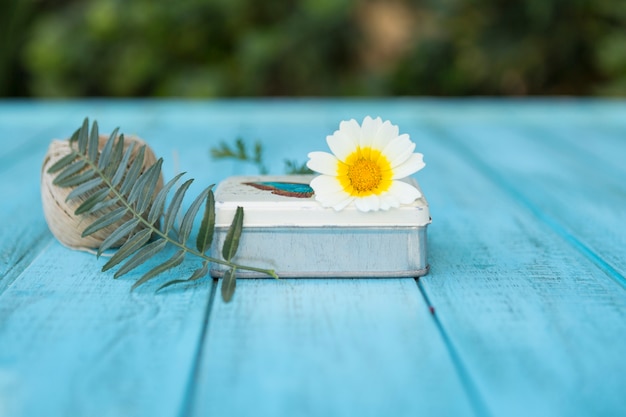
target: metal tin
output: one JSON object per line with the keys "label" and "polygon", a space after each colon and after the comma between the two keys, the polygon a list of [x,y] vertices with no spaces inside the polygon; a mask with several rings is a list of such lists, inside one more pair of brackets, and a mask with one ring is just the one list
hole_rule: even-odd
{"label": "metal tin", "polygon": [[[331,208],[323,208],[312,196],[312,192],[308,186],[313,176],[248,176],[244,177],[231,177],[219,184],[215,192],[216,206],[216,221],[215,240],[210,254],[217,258],[221,257],[221,248],[237,207],[244,207],[244,228],[237,254],[234,260],[238,263],[262,268],[273,269],[282,277],[417,277],[428,273],[426,228],[431,221],[427,202],[423,196],[412,204],[389,210],[363,213],[351,205],[339,212]],[[212,276],[221,276],[227,268],[223,265],[213,264],[211,271]],[[244,270],[238,270],[237,277],[260,277],[265,275]],[[410,177],[409,182],[419,188],[416,181]]]}

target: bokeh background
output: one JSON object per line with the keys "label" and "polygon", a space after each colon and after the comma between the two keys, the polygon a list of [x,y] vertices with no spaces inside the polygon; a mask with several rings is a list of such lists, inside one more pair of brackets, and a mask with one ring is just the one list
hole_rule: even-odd
{"label": "bokeh background", "polygon": [[0,97],[80,97],[84,96],[135,97],[339,96],[379,96],[404,95],[457,96],[480,95],[503,96],[545,95],[626,96],[626,2],[620,0],[261,0],[2,0],[0,7]]}

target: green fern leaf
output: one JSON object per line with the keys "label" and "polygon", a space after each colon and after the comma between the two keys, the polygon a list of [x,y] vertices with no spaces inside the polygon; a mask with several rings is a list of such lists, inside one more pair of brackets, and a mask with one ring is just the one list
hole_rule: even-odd
{"label": "green fern leaf", "polygon": [[203,192],[198,195],[187,211],[182,220],[179,232],[179,243],[184,244],[187,240],[191,232],[194,220],[203,202],[207,196],[212,187],[212,186],[206,188]]}
{"label": "green fern leaf", "polygon": [[[124,139],[122,134],[116,147],[115,155],[111,164],[111,173],[104,172],[107,177],[112,175],[111,184],[113,187],[117,187],[125,176],[127,167],[133,152],[135,143],[131,142],[121,158],[121,159],[117,156],[122,154],[124,143]],[[119,147],[121,150],[117,151]]]}
{"label": "green fern leaf", "polygon": [[225,238],[223,247],[222,254],[225,260],[230,261],[235,255],[237,251],[239,244],[240,238],[242,233],[244,212],[242,207],[237,207],[236,212],[231,225],[229,229]]}
{"label": "green fern leaf", "polygon": [[100,211],[108,210],[109,209],[119,204],[120,201],[118,197],[114,197],[107,200],[98,203],[91,208],[88,212],[88,214],[94,214]]}
{"label": "green fern leaf", "polygon": [[133,230],[137,227],[139,223],[139,219],[135,218],[129,220],[120,226],[103,241],[100,245],[98,252],[100,254],[110,248],[114,246],[117,242],[121,240],[125,237],[131,234]]}
{"label": "green fern leaf", "polygon": [[144,174],[142,174],[131,191],[128,197],[129,204],[135,204],[137,212],[142,213],[148,208],[153,198],[158,181],[161,175],[161,168],[163,160],[159,159],[156,163],[149,167]]}
{"label": "green fern leaf", "polygon": [[167,282],[159,287],[155,292],[158,292],[164,289],[173,285],[189,282],[202,278],[208,274],[208,265],[209,265],[208,261],[203,261],[201,268],[195,270],[191,276],[187,279],[178,279]]}
{"label": "green fern leaf", "polygon": [[150,243],[144,246],[140,249],[126,262],[118,269],[114,275],[114,278],[117,278],[125,274],[135,268],[139,266],[145,262],[157,253],[164,249],[168,242],[166,238],[161,238]]}
{"label": "green fern leaf", "polygon": [[212,190],[209,190],[208,196],[206,202],[205,210],[196,241],[196,247],[200,253],[205,253],[212,244],[215,226],[215,199]]}
{"label": "green fern leaf", "polygon": [[91,195],[75,210],[75,214],[78,215],[85,213],[89,211],[98,203],[103,201],[108,195],[110,191],[108,188],[104,188],[95,192]]}
{"label": "green fern leaf", "polygon": [[120,193],[123,195],[127,195],[135,184],[140,175],[141,171],[144,161],[145,149],[145,145],[140,148],[125,176],[120,189]]}
{"label": "green fern leaf", "polygon": [[[127,208],[121,207],[114,210],[99,218],[88,226],[82,233],[82,237],[86,237],[100,230],[117,222],[123,218],[127,211]],[[104,191],[109,191],[105,189]]]}
{"label": "green fern leaf", "polygon": [[67,186],[63,185],[64,181],[76,175],[88,167],[88,161],[78,160],[67,167],[54,178],[53,184],[63,187]]}
{"label": "green fern leaf", "polygon": [[[195,199],[182,217],[180,228],[175,226],[186,193],[193,180],[189,179],[176,189],[175,185],[183,174],[178,175],[170,181],[157,193],[156,188],[161,175],[162,158],[143,171],[146,147],[142,146],[134,153],[134,142],[129,143],[125,150],[124,135],[117,136],[117,128],[109,137],[100,151],[98,125],[95,120],[90,131],[87,117],[69,140],[72,148],[71,153],[54,163],[48,171],[55,174],[54,183],[61,187],[73,187],[67,200],[84,199],[74,214],[99,214],[98,218],[86,226],[82,236],[88,236],[116,224],[115,230],[106,237],[98,249],[98,256],[119,242],[124,242],[103,267],[102,272],[119,266],[113,277],[117,278],[131,271],[157,255],[168,245],[177,247],[174,256],[150,269],[133,285],[132,289],[181,264],[188,253],[202,259],[202,265],[186,280],[173,280],[163,285],[160,289],[179,282],[196,280],[208,274],[209,262],[217,262],[229,266],[222,295],[226,302],[232,298],[235,286],[235,273],[238,268],[260,272],[277,277],[274,271],[237,264],[230,262],[237,250],[243,228],[243,209],[238,207],[235,217],[226,237],[223,249],[224,260],[212,258],[205,254],[212,242],[215,225],[215,201],[211,186],[202,191]],[[198,212],[206,199],[205,210],[196,242],[197,251],[186,245]],[[240,141],[236,146],[236,155],[242,157],[246,152],[244,144]],[[174,190],[174,194],[167,208],[166,203],[169,193]],[[161,216],[163,220],[162,230],[157,225]],[[152,235],[157,239],[150,242]]]}
{"label": "green fern leaf", "polygon": [[185,257],[186,251],[181,249],[174,254],[171,258],[164,262],[158,265],[146,273],[132,286],[131,290],[133,290],[144,283],[158,275],[179,265],[182,263]]}
{"label": "green fern leaf", "polygon": [[[149,240],[153,231],[150,229],[143,229],[138,232],[128,239],[115,253],[102,268],[103,273],[118,264],[144,246]],[[102,253],[99,249],[98,256]]]}
{"label": "green fern leaf", "polygon": [[[124,135],[121,133],[115,142],[110,159],[104,167],[99,169],[103,170],[103,175],[108,178],[111,178],[120,166],[124,153]],[[117,135],[117,128],[114,133]],[[132,141],[129,147],[134,144]],[[123,167],[126,167],[126,163],[124,163]],[[122,169],[122,176],[124,172]],[[118,184],[114,184],[115,187]]]}
{"label": "green fern leaf", "polygon": [[109,165],[111,161],[111,157],[113,156],[113,146],[117,135],[118,129],[116,128],[111,134],[108,139],[101,151],[98,161],[98,169],[103,170]]}
{"label": "green fern leaf", "polygon": [[[69,140],[70,145],[76,142],[77,142],[79,134],[80,134],[82,128],[79,128],[73,133]],[[84,124],[83,125],[84,127]]]}
{"label": "green fern leaf", "polygon": [[86,155],[86,152],[88,143],[89,131],[89,119],[85,118],[81,127],[78,132],[77,141],[80,154]]}
{"label": "green fern leaf", "polygon": [[230,302],[234,294],[236,287],[236,268],[231,268],[225,272],[222,280],[221,291],[222,299],[226,302]]}
{"label": "green fern leaf", "polygon": [[154,224],[163,214],[164,209],[167,196],[169,192],[175,184],[185,173],[180,173],[171,180],[161,189],[157,195],[154,200],[150,211],[148,215],[148,223]]}
{"label": "green fern leaf", "polygon": [[193,181],[193,178],[183,183],[177,191],[176,191],[168,209],[165,214],[164,219],[164,233],[168,233],[172,228],[177,215],[179,211],[185,194],[187,190]]}
{"label": "green fern leaf", "polygon": [[91,133],[89,137],[88,146],[87,148],[88,152],[88,157],[90,160],[95,162],[98,158],[99,150],[98,152],[99,146],[99,130],[98,126],[97,121],[94,121],[92,125]]}
{"label": "green fern leaf", "polygon": [[63,169],[69,165],[70,163],[74,162],[77,156],[75,153],[71,153],[63,157],[53,164],[47,171],[48,173],[53,174]]}
{"label": "green fern leaf", "polygon": [[72,190],[68,195],[65,201],[67,202],[80,197],[84,197],[85,195],[101,186],[103,183],[103,178],[97,177],[93,179],[81,184]]}
{"label": "green fern leaf", "polygon": [[86,172],[79,174],[73,176],[65,179],[62,181],[58,181],[56,185],[60,187],[71,187],[79,185],[94,178],[96,174],[91,170],[86,171]]}

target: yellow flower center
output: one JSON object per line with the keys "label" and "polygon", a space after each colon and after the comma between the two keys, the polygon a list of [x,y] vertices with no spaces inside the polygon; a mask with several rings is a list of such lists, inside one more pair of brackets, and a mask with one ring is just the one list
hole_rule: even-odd
{"label": "yellow flower center", "polygon": [[361,197],[374,194],[378,195],[387,190],[392,185],[392,172],[390,164],[386,157],[382,155],[379,150],[368,148],[357,148],[354,152],[347,157],[344,161],[339,163],[338,170],[338,178],[344,190],[352,196],[357,196]]}
{"label": "yellow flower center", "polygon": [[382,179],[380,166],[373,161],[363,158],[359,158],[353,165],[348,167],[347,176],[355,190],[359,192],[365,192],[370,191],[378,187]]}

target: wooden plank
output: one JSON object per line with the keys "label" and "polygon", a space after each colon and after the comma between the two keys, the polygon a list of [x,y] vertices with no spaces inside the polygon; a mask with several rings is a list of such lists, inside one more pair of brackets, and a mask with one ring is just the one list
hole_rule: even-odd
{"label": "wooden plank", "polygon": [[[168,292],[167,296],[157,295],[150,291],[129,292],[131,280],[121,279],[117,281],[99,272],[91,255],[69,251],[55,242],[50,244],[0,297],[0,409],[6,416],[79,416],[102,415],[175,416],[186,399],[187,386],[196,355],[196,349],[205,319],[210,287],[206,282],[183,291]],[[184,265],[185,273],[191,273],[195,265]]]}
{"label": "wooden plank", "polygon": [[[499,185],[513,194],[531,210],[535,212],[538,220],[547,224],[584,255],[593,260],[614,279],[626,288],[626,209],[626,187],[625,182],[626,170],[611,162],[615,157],[610,155],[626,155],[626,140],[607,134],[580,137],[571,130],[577,125],[576,116],[572,115],[547,128],[535,125],[510,127],[500,125],[476,126],[461,129],[450,128],[451,138],[468,159],[476,160],[477,168],[498,181]],[[587,141],[593,144],[593,154],[583,150],[590,145],[576,145]],[[560,132],[560,126],[567,126]],[[472,150],[467,144],[472,143]]]}
{"label": "wooden plank", "polygon": [[[42,253],[24,263],[14,282],[0,296],[0,405],[0,415],[81,415],[104,414],[163,415],[228,411],[236,413],[271,411],[288,414],[371,415],[412,415],[419,411],[435,414],[534,414],[608,415],[625,410],[618,394],[624,390],[624,363],[617,357],[625,344],[613,336],[624,332],[624,298],[607,277],[536,220],[512,195],[493,185],[495,179],[473,167],[454,144],[420,129],[424,121],[444,121],[469,127],[492,121],[507,122],[513,109],[517,120],[548,123],[550,104],[501,106],[492,102],[372,101],[314,101],[276,101],[260,107],[254,102],[72,102],[52,105],[53,113],[67,118],[44,131],[72,132],[86,115],[98,118],[106,132],[116,126],[144,137],[166,161],[166,177],[182,169],[197,179],[197,189],[224,176],[241,172],[241,166],[226,162],[212,163],[207,153],[211,144],[241,135],[269,143],[271,166],[280,170],[283,158],[305,159],[308,151],[323,148],[325,135],[335,130],[339,119],[380,114],[409,131],[426,155],[428,167],[418,176],[431,202],[435,221],[430,233],[433,271],[419,286],[438,312],[433,322],[421,293],[412,280],[381,281],[370,285],[363,281],[241,281],[234,305],[214,304],[209,317],[206,310],[211,288],[204,282],[188,291],[179,289],[155,297],[150,286],[130,296],[127,292],[134,276],[114,282],[109,275],[96,273],[92,257],[68,251],[55,243],[42,243]],[[19,235],[27,242],[35,241],[43,223],[30,199],[2,209],[13,214],[23,210],[35,226]],[[22,192],[38,196],[33,174]],[[557,113],[576,114],[575,106],[557,107]],[[198,342],[203,339],[201,365],[196,369]],[[46,106],[36,106],[19,117],[46,111]],[[196,265],[191,261],[182,267],[190,272]],[[187,389],[198,377],[198,389]]]}
{"label": "wooden plank", "polygon": [[[469,396],[414,280],[410,279],[372,280],[299,280],[240,280],[233,303],[227,305],[216,299],[203,348],[203,355],[197,378],[197,384],[189,410],[190,415],[275,415],[373,416],[378,415],[410,416],[425,413],[436,415],[469,415],[480,409],[480,400]],[[325,146],[325,136],[337,128],[339,121],[337,114],[350,112],[343,106],[330,105],[312,109],[303,104],[287,102],[245,113],[255,121],[248,130],[259,133],[274,163],[281,165],[282,155],[302,155]],[[367,107],[360,103],[355,113],[363,112]],[[289,145],[288,154],[284,153],[285,144]]]}
{"label": "wooden plank", "polygon": [[51,237],[43,217],[39,189],[40,169],[47,146],[48,140],[47,133],[55,128],[38,124],[36,129],[30,129],[26,123],[21,130],[13,117],[7,117],[4,109],[0,109],[1,119],[8,119],[13,123],[12,130],[4,132],[11,139],[7,142],[19,144],[7,148],[0,152],[0,195],[2,199],[0,206],[0,214],[4,220],[0,224],[0,284],[0,294],[28,265],[37,255],[42,248],[49,243]]}
{"label": "wooden plank", "polygon": [[[507,141],[515,132],[502,139],[500,130],[468,123],[455,125],[456,139],[425,128],[420,134],[428,165],[420,179],[430,203],[434,221],[430,229],[430,247],[431,273],[420,280],[420,287],[434,308],[442,329],[485,402],[487,412],[492,415],[563,415],[576,416],[599,415],[622,415],[626,410],[626,363],[623,359],[626,339],[615,336],[626,333],[626,294],[620,286],[546,224],[538,220],[532,210],[504,187],[497,176],[508,177],[513,167],[495,162],[496,153],[471,135],[472,129],[479,129],[497,147],[532,165],[535,172],[564,168],[562,160],[557,158],[549,166],[519,141]],[[530,177],[518,182],[528,196],[541,186],[539,179]],[[483,164],[488,167],[496,166],[493,173],[482,168]],[[501,124],[510,120],[502,115]]]}
{"label": "wooden plank", "polygon": [[[30,142],[32,147],[13,149],[12,166],[0,168],[0,192],[9,197],[1,206],[2,214],[11,220],[0,226],[0,252],[4,259],[0,295],[0,416],[127,415],[168,416],[177,414],[187,399],[189,385],[214,288],[210,279],[182,291],[172,291],[165,295],[154,295],[154,288],[140,289],[131,294],[132,277],[113,280],[111,275],[98,272],[105,260],[64,248],[52,238],[44,223],[39,196],[39,173],[42,159],[50,139],[58,131],[71,133],[75,128],[72,116],[63,122],[43,128]],[[70,114],[95,110],[82,103],[50,106],[50,114]],[[198,265],[190,260],[182,265],[182,273],[189,274]],[[48,110],[32,108],[31,116],[37,120],[40,110],[44,116]],[[136,126],[149,132],[149,124],[143,124],[144,115]],[[32,148],[38,152],[25,152]]]}
{"label": "wooden plank", "polygon": [[206,338],[190,416],[214,415],[242,416],[253,415],[294,416],[358,416],[470,415],[474,413],[441,339],[413,279],[348,279],[334,280],[299,279],[295,280],[240,280],[233,303],[227,305],[217,300],[214,305]]}

